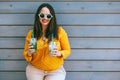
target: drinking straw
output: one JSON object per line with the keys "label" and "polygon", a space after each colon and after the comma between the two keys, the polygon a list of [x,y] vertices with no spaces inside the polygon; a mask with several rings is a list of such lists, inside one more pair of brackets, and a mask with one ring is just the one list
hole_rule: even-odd
{"label": "drinking straw", "polygon": [[54,37],[52,33],[52,50],[54,47]]}

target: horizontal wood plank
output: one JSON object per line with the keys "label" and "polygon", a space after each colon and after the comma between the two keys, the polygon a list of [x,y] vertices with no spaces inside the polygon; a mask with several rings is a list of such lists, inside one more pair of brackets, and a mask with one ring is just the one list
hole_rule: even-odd
{"label": "horizontal wood plank", "polygon": [[[88,49],[93,48],[106,48],[107,49],[108,48],[113,49],[118,48],[116,49],[120,48],[120,45],[117,43],[120,43],[120,38],[69,38],[70,44],[72,49],[73,48],[84,48]],[[1,49],[6,48],[12,48],[10,49],[14,48],[15,49],[20,48],[24,48],[25,38],[0,38],[0,44],[1,46],[0,47]]]}
{"label": "horizontal wood plank", "polygon": [[[55,10],[56,13],[120,13],[120,7],[119,9],[120,2],[47,2],[52,5]],[[0,2],[0,13],[35,13],[39,5],[40,5],[45,2]],[[62,7],[60,6],[64,6],[64,8]],[[22,3],[22,7],[21,5]]]}
{"label": "horizontal wood plank", "polygon": [[25,72],[0,72],[0,80],[26,80],[26,77]]}
{"label": "horizontal wood plank", "polygon": [[27,62],[25,61],[17,61],[19,60],[13,61],[8,60],[2,61],[1,59],[0,64],[0,71],[25,71],[25,66],[26,68]]}
{"label": "horizontal wood plank", "polygon": [[119,80],[120,78],[119,74],[120,74],[119,72],[67,72],[67,75],[66,80]]}
{"label": "horizontal wood plank", "polygon": [[120,78],[119,74],[120,74],[119,72],[68,72],[67,75],[66,80],[119,80]]}
{"label": "horizontal wood plank", "polygon": [[25,38],[0,38],[0,46],[1,44],[0,48],[16,48],[14,49],[20,48],[24,48],[25,40]]}
{"label": "horizontal wood plank", "polygon": [[[59,1],[66,2],[119,2],[119,0],[34,0],[35,3],[36,2],[61,2]],[[14,2],[12,1],[19,2],[32,2],[33,0],[0,0],[1,1],[6,2],[4,1]]]}
{"label": "horizontal wood plank", "polygon": [[85,49],[89,48],[87,49],[92,48],[103,48],[101,49],[105,48],[103,49],[108,48],[120,48],[119,44],[118,44],[120,40],[119,41],[120,38],[70,38],[69,37],[71,48],[87,48]]}
{"label": "horizontal wood plank", "polygon": [[120,66],[120,61],[65,61],[65,67],[67,71],[119,71],[120,69],[119,64]]}
{"label": "horizontal wood plank", "polygon": [[[83,49],[72,49],[71,51],[71,55],[66,59],[69,60],[100,60],[98,61],[103,60],[108,60],[106,61],[111,60],[120,60],[120,50],[99,50],[91,49],[93,50],[85,49],[81,50]],[[0,56],[1,54],[0,59],[4,60],[8,59],[13,60],[17,60],[15,59],[19,60],[23,60],[24,59],[22,53],[23,55],[23,49],[0,49]]]}
{"label": "horizontal wood plank", "polygon": [[[120,37],[120,26],[62,26],[65,30],[67,33],[69,37]],[[0,26],[0,36],[3,37],[25,37],[28,31],[28,30],[32,29],[33,26]]]}
{"label": "horizontal wood plank", "polygon": [[22,56],[23,50],[24,49],[0,49],[0,56],[1,54],[0,59],[12,59],[10,60],[17,59],[23,59],[23,54]]}
{"label": "horizontal wood plank", "polygon": [[[65,64],[64,65],[66,70],[69,71],[120,71],[120,66],[119,68],[120,62],[120,61],[65,61]],[[0,62],[0,71],[24,71],[27,64],[27,62],[25,61],[13,61],[7,60],[9,61],[5,60],[6,61],[2,60]]]}
{"label": "horizontal wood plank", "polygon": [[[105,25],[103,26],[108,25],[112,25],[110,26],[115,25],[120,25],[120,19],[119,21],[120,17],[120,14],[57,14],[57,20],[59,25],[97,25],[101,26],[99,25]],[[0,14],[0,25],[33,25],[34,19],[34,14]]]}
{"label": "horizontal wood plank", "polygon": [[70,37],[120,37],[120,26],[63,26],[63,27],[66,31]]}
{"label": "horizontal wood plank", "polygon": [[100,49],[102,50],[90,49],[92,50],[86,49],[81,50],[83,49],[72,49],[71,51],[71,55],[69,56],[67,60],[120,60],[120,50],[104,50]]}
{"label": "horizontal wood plank", "polygon": [[[89,79],[96,80],[102,80],[100,79],[105,80],[119,80],[120,78],[119,73],[120,75],[120,72],[67,72],[66,80],[91,80]],[[0,72],[0,80],[26,80],[26,77],[25,72]]]}
{"label": "horizontal wood plank", "polygon": [[28,30],[32,29],[32,26],[0,26],[0,37],[25,37],[28,31]]}

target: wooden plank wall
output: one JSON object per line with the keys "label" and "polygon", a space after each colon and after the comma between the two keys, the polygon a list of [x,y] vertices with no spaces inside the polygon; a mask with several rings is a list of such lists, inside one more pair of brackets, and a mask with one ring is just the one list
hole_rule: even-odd
{"label": "wooden plank wall", "polygon": [[[66,60],[65,61],[65,68],[67,71],[67,76],[66,80],[120,80],[120,4],[119,0],[117,2],[113,2],[117,0],[105,0],[92,0],[61,0],[49,0],[45,1],[51,4],[54,8],[56,13],[58,24],[63,26],[63,27],[67,32],[69,36],[70,43],[72,51],[71,56]],[[23,49],[24,47],[25,37],[28,30],[32,28],[34,19],[34,14],[37,8],[40,4],[45,2],[44,0],[35,0],[34,2],[31,0],[1,0],[0,5],[0,80],[26,80],[25,73],[25,68],[27,63],[25,61],[22,56]]]}

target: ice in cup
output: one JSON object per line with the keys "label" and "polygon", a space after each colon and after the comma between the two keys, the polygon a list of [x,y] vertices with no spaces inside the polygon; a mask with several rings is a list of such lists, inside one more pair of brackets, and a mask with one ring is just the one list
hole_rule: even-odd
{"label": "ice in cup", "polygon": [[33,47],[34,51],[33,53],[36,53],[37,46],[37,42],[36,38],[32,38],[30,39],[30,43]]}
{"label": "ice in cup", "polygon": [[58,47],[57,46],[55,42],[51,42],[50,44],[49,42],[49,48],[50,56],[54,57],[53,56],[53,54],[52,50],[54,50]]}

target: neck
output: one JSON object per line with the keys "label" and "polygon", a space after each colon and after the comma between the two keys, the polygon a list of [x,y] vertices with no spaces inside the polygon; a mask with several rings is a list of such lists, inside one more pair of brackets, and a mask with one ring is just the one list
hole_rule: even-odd
{"label": "neck", "polygon": [[43,25],[45,26],[42,25],[42,32],[44,33],[47,27],[48,26]]}
{"label": "neck", "polygon": [[42,42],[45,43],[46,37],[45,38],[45,33],[43,33],[42,36]]}

